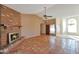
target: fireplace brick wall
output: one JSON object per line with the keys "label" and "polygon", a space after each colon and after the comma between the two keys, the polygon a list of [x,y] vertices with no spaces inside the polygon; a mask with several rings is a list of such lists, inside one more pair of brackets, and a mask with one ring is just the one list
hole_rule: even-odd
{"label": "fireplace brick wall", "polygon": [[1,28],[1,34],[0,43],[1,45],[0,46],[3,48],[8,45],[8,41],[7,43],[8,39],[7,37],[8,33],[18,32],[20,35],[20,30],[21,22],[20,23],[21,19],[20,15],[22,15],[18,12],[14,10],[3,5],[0,5],[0,12],[1,10],[0,17],[1,17],[0,20],[1,22],[0,23],[5,25],[7,27],[4,29]]}

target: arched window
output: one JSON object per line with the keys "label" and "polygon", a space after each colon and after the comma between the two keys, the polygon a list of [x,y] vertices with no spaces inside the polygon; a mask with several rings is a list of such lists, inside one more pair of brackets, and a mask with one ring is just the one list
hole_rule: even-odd
{"label": "arched window", "polygon": [[68,27],[68,32],[71,33],[76,33],[77,31],[77,20],[74,18],[68,19],[68,20],[67,24],[68,22],[68,26],[67,29]]}

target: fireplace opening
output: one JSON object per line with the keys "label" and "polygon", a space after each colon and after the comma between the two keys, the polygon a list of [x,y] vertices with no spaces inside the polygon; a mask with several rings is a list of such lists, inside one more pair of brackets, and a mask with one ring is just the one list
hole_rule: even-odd
{"label": "fireplace opening", "polygon": [[19,33],[9,33],[8,36],[8,44],[10,44],[19,39]]}

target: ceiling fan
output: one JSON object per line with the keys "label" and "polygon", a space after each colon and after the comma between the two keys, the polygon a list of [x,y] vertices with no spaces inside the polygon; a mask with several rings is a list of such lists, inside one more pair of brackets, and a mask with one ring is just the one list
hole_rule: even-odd
{"label": "ceiling fan", "polygon": [[46,20],[48,17],[52,17],[53,16],[48,16],[46,13],[47,13],[46,8],[45,6],[44,8],[45,10],[45,14],[43,16]]}

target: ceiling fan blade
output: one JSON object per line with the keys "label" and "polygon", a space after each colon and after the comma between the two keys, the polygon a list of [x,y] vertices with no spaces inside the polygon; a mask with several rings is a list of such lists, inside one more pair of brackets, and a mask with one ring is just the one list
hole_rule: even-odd
{"label": "ceiling fan blade", "polygon": [[51,17],[53,16],[42,15],[45,17]]}
{"label": "ceiling fan blade", "polygon": [[51,16],[45,16],[48,17],[53,17]]}

